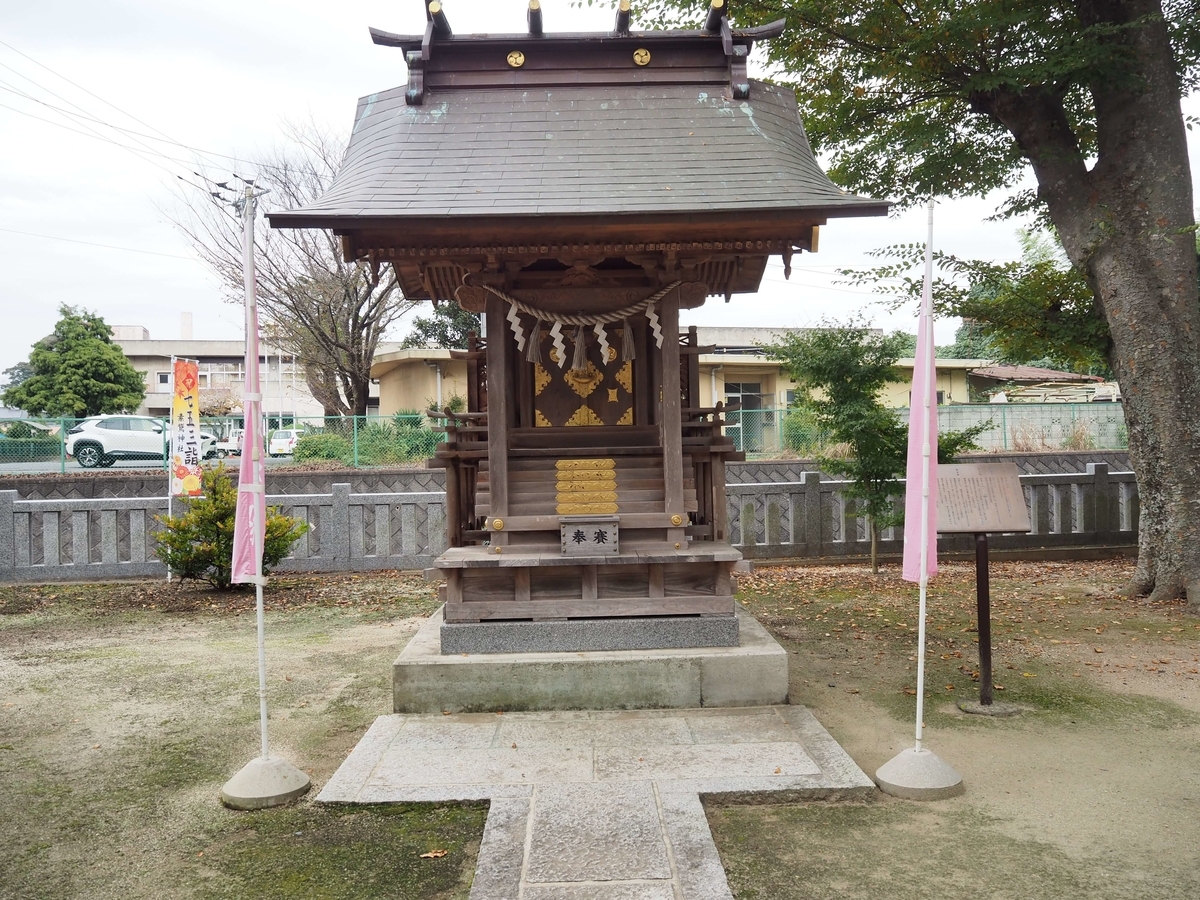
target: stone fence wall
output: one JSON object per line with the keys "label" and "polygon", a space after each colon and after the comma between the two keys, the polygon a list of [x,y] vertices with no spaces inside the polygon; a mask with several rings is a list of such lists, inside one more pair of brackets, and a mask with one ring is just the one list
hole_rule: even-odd
{"label": "stone fence wall", "polygon": [[[152,497],[39,500],[21,499],[16,491],[0,490],[0,581],[54,581],[166,576],[165,569],[154,555],[156,516],[166,513],[166,498]],[[328,493],[269,494],[268,503],[312,526],[276,571],[356,571],[427,568],[445,547],[445,496],[441,490],[356,493],[348,483],[334,483]],[[854,515],[853,504],[844,497],[845,482],[823,479],[818,472],[805,472],[795,481],[728,485],[730,540],[749,559],[856,557],[869,554],[870,538],[865,520]],[[1110,472],[1107,463],[1091,463],[1081,472],[1021,476],[1034,530],[1030,535],[994,535],[989,542],[997,550],[1067,550],[1071,548],[1114,548],[1135,546],[1138,514],[1136,482],[1131,472]],[[900,553],[903,545],[897,528],[884,531],[878,550],[883,554]],[[970,536],[945,536],[938,541],[941,552],[971,550]]]}
{"label": "stone fence wall", "polygon": [[[164,497],[51,500],[20,500],[14,491],[0,491],[0,581],[43,581],[107,579],[125,577],[165,577],[167,571],[154,555],[155,536],[160,527],[156,518],[167,511]],[[426,567],[445,547],[445,493],[434,491],[399,493],[352,493],[350,484],[334,484],[328,494],[267,495],[268,504],[311,525],[309,532],[296,543],[291,556],[276,567],[276,571],[361,571],[385,569],[418,569]]]}
{"label": "stone fence wall", "polygon": [[[870,535],[866,519],[854,516],[853,503],[844,496],[845,481],[823,480],[819,473],[807,472],[801,480],[768,484],[748,483],[727,486],[730,540],[749,559],[808,558],[866,556],[870,551]],[[1107,463],[1090,463],[1083,472],[1021,475],[1021,480],[1033,530],[1028,534],[989,535],[989,547],[996,550],[1033,551],[1078,548],[1116,548],[1136,546],[1138,511],[1136,481],[1132,472],[1110,472]],[[947,535],[938,538],[939,552],[972,552],[974,543],[971,535]],[[884,529],[877,549],[880,554],[898,554],[903,548],[901,529]]]}
{"label": "stone fence wall", "polygon": [[[353,494],[443,491],[445,486],[443,470],[406,467],[362,469],[313,469],[278,465],[267,469],[267,491],[277,495],[317,494],[330,493],[334,484],[349,483]],[[21,500],[36,500],[165,497],[168,482],[163,471],[110,470],[47,475],[0,475],[0,490],[16,490]],[[1026,453],[981,453],[964,455],[960,462],[1014,462],[1022,474],[1048,474],[1084,472],[1088,463],[1106,463],[1111,471],[1130,471],[1128,452],[1091,450]],[[805,473],[819,471],[816,461],[803,459],[738,461],[727,465],[728,484],[789,482],[802,480]],[[230,474],[236,484],[238,472],[234,468]]]}

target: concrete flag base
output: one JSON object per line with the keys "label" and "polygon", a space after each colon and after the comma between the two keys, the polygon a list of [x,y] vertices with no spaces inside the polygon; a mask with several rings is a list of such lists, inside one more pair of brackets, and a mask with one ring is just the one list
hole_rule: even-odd
{"label": "concrete flag base", "polygon": [[269,808],[282,805],[306,793],[311,785],[308,775],[281,758],[273,756],[264,758],[260,756],[252,760],[225,784],[220,794],[221,802],[227,807],[240,810],[253,810]]}
{"label": "concrete flag base", "polygon": [[893,796],[913,800],[936,800],[961,795],[965,790],[962,778],[951,766],[927,749],[918,750],[911,748],[903,751],[877,770],[875,780],[882,791]]}

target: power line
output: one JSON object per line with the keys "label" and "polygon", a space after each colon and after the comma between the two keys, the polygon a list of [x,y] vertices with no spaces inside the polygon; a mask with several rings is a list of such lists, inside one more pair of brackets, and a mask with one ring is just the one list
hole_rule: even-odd
{"label": "power line", "polygon": [[97,132],[93,129],[88,128],[88,131],[80,131],[65,124],[41,117],[5,104],[0,104],[0,108],[4,108],[39,121],[59,127],[71,132],[103,141],[127,151],[142,160],[161,169],[174,177],[175,173],[144,155],[141,151],[123,144]]}
{"label": "power line", "polygon": [[[244,161],[241,157],[200,148],[181,142],[155,127],[119,107],[97,94],[87,89],[4,41],[0,39],[0,46],[4,46],[80,90],[81,90],[136,122],[157,133],[159,137],[116,125],[93,115],[87,110],[69,99],[58,94],[15,69],[0,62],[0,64],[41,89],[76,108],[93,121],[136,138],[143,137],[150,140],[168,143],[204,157],[216,157],[227,160]],[[284,168],[264,163],[256,163],[257,167],[283,172]],[[28,98],[51,108],[55,107],[27,94]],[[77,115],[66,111],[58,110],[69,115]],[[163,156],[167,159],[175,158]]]}
{"label": "power line", "polygon": [[192,257],[184,256],[119,246],[57,236],[23,231],[6,228],[0,228],[0,232],[80,244],[97,247],[171,258],[192,261],[197,261]]}

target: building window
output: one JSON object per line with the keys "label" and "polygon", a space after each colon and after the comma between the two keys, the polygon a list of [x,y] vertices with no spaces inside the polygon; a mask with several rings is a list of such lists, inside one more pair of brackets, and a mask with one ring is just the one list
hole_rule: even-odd
{"label": "building window", "polygon": [[[936,405],[944,405],[945,401],[945,392],[940,390],[936,392]],[[909,406],[912,407],[912,393],[910,390],[909,395]]]}
{"label": "building window", "polygon": [[763,407],[762,383],[731,382],[725,381],[725,395],[727,403],[740,402],[743,410],[759,409]]}
{"label": "building window", "polygon": [[156,373],[157,383],[159,386],[166,387],[170,387],[171,373],[161,371]]}

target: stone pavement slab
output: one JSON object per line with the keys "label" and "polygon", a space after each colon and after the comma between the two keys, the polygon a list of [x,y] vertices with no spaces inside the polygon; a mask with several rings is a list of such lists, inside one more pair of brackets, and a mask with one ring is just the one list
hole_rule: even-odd
{"label": "stone pavement slab", "polygon": [[321,792],[318,803],[438,802],[487,799],[490,805],[470,898],[478,900],[732,900],[701,802],[702,795],[742,796],[762,800],[867,795],[876,788],[804,706],[380,716]]}

